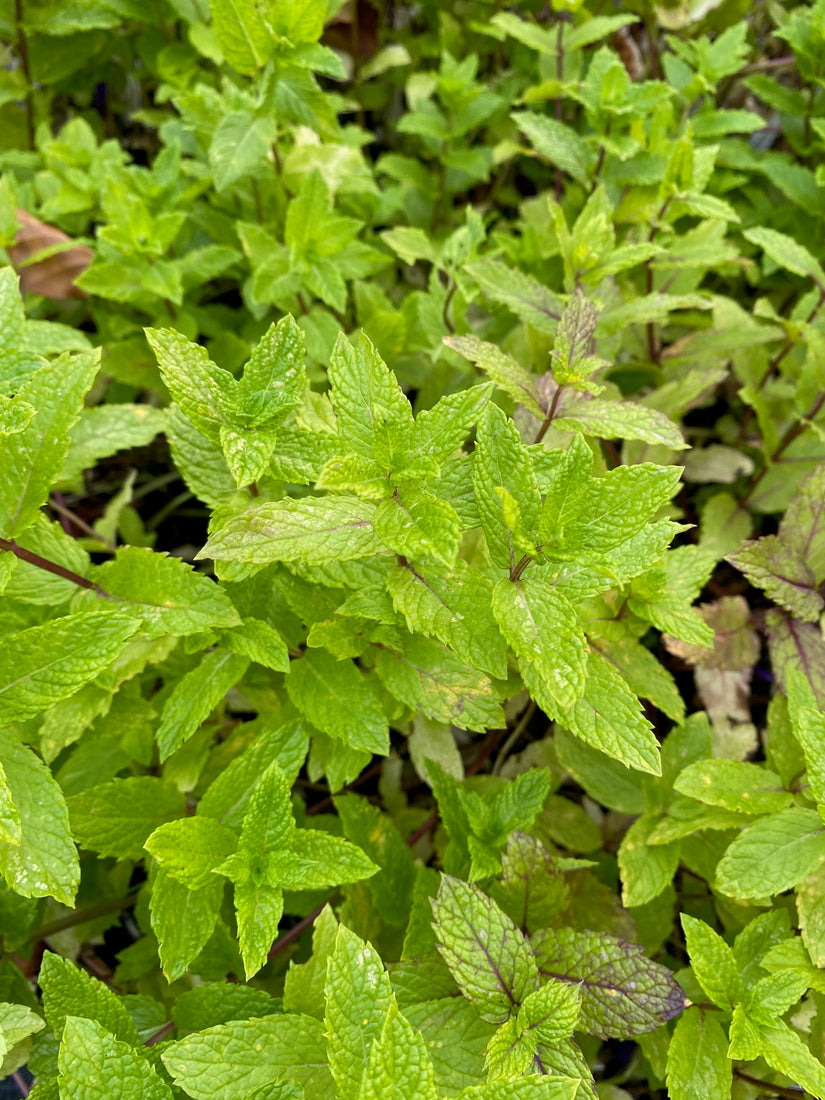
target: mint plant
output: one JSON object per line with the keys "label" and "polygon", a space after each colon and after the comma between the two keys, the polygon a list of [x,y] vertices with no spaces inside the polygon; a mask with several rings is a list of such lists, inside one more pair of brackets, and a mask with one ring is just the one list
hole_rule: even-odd
{"label": "mint plant", "polygon": [[[0,6],[0,625],[0,1038],[4,1077],[30,1070],[35,1100],[96,1096],[537,1100],[823,1096],[825,961],[825,534],[823,185],[825,5],[604,4],[598,0],[463,6],[173,0],[62,5],[20,0]],[[20,223],[55,230],[23,260]]]}

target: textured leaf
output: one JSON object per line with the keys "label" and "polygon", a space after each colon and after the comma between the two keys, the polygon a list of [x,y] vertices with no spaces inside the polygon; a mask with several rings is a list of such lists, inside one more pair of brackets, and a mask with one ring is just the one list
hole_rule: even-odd
{"label": "textured leaf", "polygon": [[692,969],[706,995],[719,1007],[729,1010],[743,997],[739,971],[733,951],[720,935],[702,921],[683,913],[681,918]]}
{"label": "textured leaf", "polygon": [[773,772],[759,765],[724,759],[710,759],[695,762],[683,770],[674,782],[674,790],[702,802],[722,807],[729,810],[753,814],[765,814],[776,813],[789,807],[793,801],[793,795],[784,788],[780,777]]}
{"label": "textured leaf", "polygon": [[521,319],[546,335],[554,335],[563,310],[562,302],[555,294],[530,275],[494,260],[485,258],[466,264],[466,270],[492,300],[503,304]]}
{"label": "textured leaf", "polygon": [[396,553],[417,561],[421,559],[439,562],[448,568],[454,565],[458,554],[460,534],[459,518],[452,506],[421,487],[402,486],[395,489],[391,498],[378,505],[373,522],[375,532],[384,544]]}
{"label": "textured leaf", "polygon": [[49,1025],[58,1039],[62,1038],[66,1017],[82,1017],[95,1021],[114,1037],[132,1045],[137,1045],[139,1039],[137,1029],[122,1001],[106,984],[80,969],[71,961],[49,951],[44,954],[38,979],[42,994],[44,1014]]}
{"label": "textured leaf", "polygon": [[304,335],[291,316],[287,315],[276,325],[271,325],[255,347],[245,367],[237,389],[236,415],[242,416],[253,427],[273,427],[282,421],[299,404],[306,385],[306,376],[304,368]]}
{"label": "textured leaf", "polygon": [[237,838],[234,832],[210,817],[183,817],[160,825],[146,841],[145,848],[158,862],[166,874],[179,883],[196,892],[210,886],[214,880],[213,872],[237,847]]}
{"label": "textured leaf", "polygon": [[712,1013],[690,1008],[677,1023],[668,1051],[667,1068],[668,1095],[674,1100],[729,1100],[732,1084],[732,1065],[728,1057],[728,1042],[723,1029]]}
{"label": "textured leaf", "polygon": [[197,557],[240,561],[263,565],[276,561],[301,563],[310,566],[366,558],[380,551],[380,544],[372,525],[375,509],[374,504],[345,497],[310,498],[304,497],[263,504],[231,517],[220,525]]}
{"label": "textured leaf", "polygon": [[505,679],[507,672],[507,647],[491,611],[491,584],[479,571],[458,560],[452,572],[433,566],[405,564],[395,567],[386,580],[396,610],[405,616],[409,630],[431,636],[451,647],[462,661],[496,678]]}
{"label": "textured leaf", "polygon": [[172,1092],[146,1059],[131,1046],[116,1039],[94,1021],[70,1016],[66,1022],[59,1058],[60,1100],[107,1100],[116,1094],[122,1100],[172,1100]]}
{"label": "textured leaf", "polygon": [[[240,624],[240,618],[226,595],[210,578],[196,571],[180,559],[142,547],[128,546],[119,548],[113,560],[93,569],[89,577],[107,592],[125,602],[129,610],[143,621],[142,632],[153,638],[168,634],[183,636],[218,627],[231,627]],[[89,602],[97,598],[89,594]]]}
{"label": "textured leaf", "polygon": [[224,632],[221,636],[221,643],[233,651],[263,666],[279,672],[287,672],[289,668],[289,654],[287,645],[277,630],[265,621],[251,617],[246,617],[241,625]]}
{"label": "textured leaf", "polygon": [[291,1014],[241,1021],[235,1021],[196,1033],[175,1043],[164,1052],[162,1059],[177,1085],[195,1100],[236,1100],[255,1089],[283,1078],[312,1087],[312,1095],[322,1100],[332,1100],[334,1092],[326,1061],[323,1023],[311,1017]]}
{"label": "textured leaf", "polygon": [[[479,423],[473,466],[474,492],[491,556],[497,565],[510,569],[530,545],[530,540],[537,524],[541,501],[530,454],[520,442],[515,425],[495,405],[488,405]],[[515,502],[519,519],[514,525],[505,508],[505,502],[508,498]]]}
{"label": "textured leaf", "polygon": [[6,733],[0,733],[0,762],[5,772],[12,801],[19,820],[20,836],[12,840],[0,839],[0,871],[11,889],[25,897],[52,897],[66,905],[72,906],[80,878],[80,871],[76,849],[69,830],[69,819],[62,792],[48,769],[30,748],[22,744]]}
{"label": "textured leaf", "polygon": [[165,418],[163,411],[146,404],[118,404],[100,405],[84,409],[78,421],[69,431],[69,448],[56,479],[58,484],[78,484],[84,470],[93,468],[99,460],[128,448],[148,445],[159,434],[164,430]]}
{"label": "textured leaf", "polygon": [[642,946],[628,943],[606,933],[561,928],[543,930],[531,937],[541,974],[546,977],[580,984],[582,997],[581,1020],[583,1030],[605,1038],[628,1038],[651,1031],[680,1013],[688,1002],[668,969],[648,959]]}
{"label": "textured leaf", "polygon": [[242,0],[211,0],[211,7],[218,43],[228,63],[239,73],[251,74],[262,68],[271,55],[274,45],[273,35],[259,6],[247,3]]}
{"label": "textured leaf", "polygon": [[312,725],[349,746],[367,751],[386,755],[389,749],[388,724],[377,697],[368,680],[350,660],[338,661],[325,651],[308,649],[301,660],[293,662],[286,683],[288,694],[293,703]]}
{"label": "textured leaf", "polygon": [[410,851],[393,821],[365,799],[352,795],[340,795],[333,800],[341,821],[346,838],[358,847],[381,870],[370,878],[368,885],[378,914],[388,925],[404,926],[409,919],[413,888],[416,876],[415,865]]}
{"label": "textured leaf", "polygon": [[185,798],[176,787],[156,777],[147,775],[116,779],[89,788],[66,799],[73,832],[79,844],[101,855],[124,859],[130,858],[136,860],[143,857],[145,843],[149,835],[161,824],[183,816],[186,807]]}
{"label": "textured leaf", "polygon": [[386,432],[399,433],[412,427],[412,412],[409,402],[402,392],[395,378],[386,366],[372,343],[363,334],[354,346],[341,335],[331,355],[329,370],[330,390],[329,395],[337,416],[339,437],[346,447],[367,458],[380,457],[375,451],[376,444],[386,444]]}
{"label": "textured leaf", "polygon": [[760,1026],[762,1042],[760,1053],[771,1066],[800,1085],[802,1089],[821,1100],[825,1097],[825,1069],[820,1059],[816,1058],[798,1033],[781,1020],[774,1026]]}
{"label": "textured leaf", "polygon": [[5,637],[4,644],[7,661],[0,674],[0,709],[4,724],[33,717],[74,693],[91,681],[118,657],[127,641],[139,628],[139,621],[126,609],[107,607],[52,620]]}
{"label": "textured leaf", "polygon": [[183,975],[211,937],[217,921],[224,894],[224,880],[216,875],[206,888],[195,891],[185,886],[161,869],[154,877],[150,906],[152,928],[159,942],[158,948],[163,972],[171,983]]}
{"label": "textured leaf", "polygon": [[368,1100],[437,1100],[433,1068],[424,1039],[420,1033],[414,1029],[393,1003],[387,1013],[380,1036],[373,1043],[361,1091],[353,1094]]}
{"label": "textured leaf", "polygon": [[463,729],[480,730],[501,726],[503,718],[500,700],[488,678],[464,664],[437,643],[418,636],[404,637],[402,653],[381,648],[376,656],[376,672],[386,689],[408,706],[435,720],[453,724]]}
{"label": "textured leaf", "polygon": [[658,743],[636,697],[618,672],[599,653],[591,652],[587,659],[587,677],[584,695],[569,708],[561,708],[543,692],[543,685],[530,666],[522,671],[525,684],[539,703],[564,727],[588,744],[629,767],[656,775],[662,774]]}
{"label": "textured leaf", "polygon": [[340,925],[334,948],[329,958],[325,991],[326,1010],[325,1018],[330,1066],[341,1100],[356,1100],[361,1094],[361,1083],[370,1060],[370,1050],[374,1041],[380,1039],[390,1006],[394,1000],[388,976],[374,947],[360,939],[346,927]]}
{"label": "textured leaf", "polygon": [[683,450],[688,446],[678,426],[661,412],[630,401],[610,401],[597,398],[581,398],[565,406],[563,415],[554,418],[554,427],[570,431],[577,431],[607,439],[615,438],[640,440],[650,444],[665,446],[673,450]]}
{"label": "textured leaf", "polygon": [[554,1045],[561,1040],[569,1038],[576,1027],[579,1019],[581,1003],[581,994],[579,989],[561,981],[549,980],[538,990],[528,995],[519,1009],[517,1020],[519,1027],[532,1033],[536,1041]]}
{"label": "textured leaf", "polygon": [[[277,132],[273,119],[258,116],[247,110],[236,110],[228,113],[221,118],[213,133],[209,149],[209,160],[216,188],[219,193],[227,190],[240,179],[250,176],[254,171],[267,163],[267,155]],[[218,0],[218,9],[227,4],[230,0]],[[216,28],[220,34],[221,23],[216,15]]]}
{"label": "textured leaf", "polygon": [[632,907],[645,905],[660,895],[671,883],[678,868],[680,851],[678,843],[650,845],[650,837],[657,824],[657,818],[652,815],[643,815],[632,824],[623,838],[618,853],[618,859],[622,882],[622,901],[625,906]]}
{"label": "textured leaf", "polygon": [[763,249],[768,256],[779,266],[801,277],[811,279],[817,284],[819,288],[825,290],[825,273],[819,263],[807,249],[792,237],[766,227],[759,226],[743,231],[745,238]]}
{"label": "textured leaf", "polygon": [[513,358],[494,344],[483,341],[472,335],[444,337],[444,343],[463,356],[486,373],[496,386],[539,418],[543,419],[547,410],[542,405],[537,386],[538,379],[532,375]]}
{"label": "textured leaf", "polygon": [[759,539],[747,542],[728,558],[755,586],[764,590],[768,596],[802,620],[808,622],[817,621],[825,603],[818,589],[818,577],[803,559],[777,535],[767,535]]}
{"label": "textured leaf", "polygon": [[206,655],[200,664],[188,672],[178,681],[165,703],[156,737],[162,760],[166,760],[198,729],[224,697],[243,675],[249,664],[248,658],[224,649],[216,649]]}
{"label": "textured leaf", "polygon": [[312,938],[312,955],[308,961],[297,964],[292,960],[284,978],[283,1008],[286,1012],[306,1014],[323,1019],[325,1011],[324,989],[326,984],[327,962],[334,948],[337,936],[338,924],[331,907],[326,905],[314,922]]}
{"label": "textured leaf", "polygon": [[205,349],[173,329],[151,329],[146,332],[147,339],[156,356],[163,380],[181,411],[202,434],[213,440],[217,440],[220,426],[226,420],[226,411],[232,404],[233,376],[212,363]]}
{"label": "textured leaf", "polygon": [[802,881],[796,888],[796,900],[802,937],[814,965],[821,968],[825,966],[825,864]]}
{"label": "textured leaf", "polygon": [[91,386],[99,368],[99,351],[62,356],[40,369],[19,388],[16,397],[19,402],[31,405],[37,412],[27,426],[12,434],[0,434],[0,468],[4,472],[0,489],[0,537],[11,538],[25,530],[34,520],[60,470],[69,449],[69,431],[80,415],[84,396]]}
{"label": "textured leaf", "polygon": [[759,898],[783,892],[795,886],[825,862],[825,826],[813,810],[793,805],[780,813],[762,818],[741,833],[729,848],[718,865],[716,884],[724,893],[736,898]]}
{"label": "textured leaf", "polygon": [[529,664],[540,679],[546,694],[557,708],[572,707],[585,690],[586,642],[572,606],[562,593],[539,580],[525,578],[515,582],[502,578],[493,589],[493,612],[504,636],[523,664]]}
{"label": "textured leaf", "polygon": [[526,996],[538,988],[538,972],[532,948],[514,923],[498,907],[495,903],[472,884],[443,875],[437,897],[432,904],[438,949],[463,994],[474,1003],[483,1019],[499,1024],[515,1013]]}
{"label": "textured leaf", "polygon": [[560,122],[543,115],[530,112],[519,112],[511,116],[519,129],[530,141],[539,154],[581,183],[586,183],[589,177],[590,167],[590,149],[576,131]]}

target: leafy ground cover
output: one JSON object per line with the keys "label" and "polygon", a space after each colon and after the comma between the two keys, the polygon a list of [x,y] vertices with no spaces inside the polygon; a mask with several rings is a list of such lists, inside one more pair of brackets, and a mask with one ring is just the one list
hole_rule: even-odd
{"label": "leafy ground cover", "polygon": [[4,1076],[29,1066],[33,1099],[582,1100],[825,1097],[825,186],[825,4],[544,0],[340,4],[326,0],[2,0],[0,13],[0,717],[0,1038]]}

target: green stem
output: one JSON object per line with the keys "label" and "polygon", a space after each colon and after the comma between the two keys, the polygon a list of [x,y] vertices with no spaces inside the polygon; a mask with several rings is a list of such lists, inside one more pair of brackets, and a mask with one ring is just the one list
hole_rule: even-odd
{"label": "green stem", "polygon": [[42,925],[33,931],[28,938],[28,942],[35,943],[48,939],[59,932],[64,931],[111,913],[120,912],[132,906],[136,900],[138,891],[137,890],[118,898],[109,900],[71,913],[63,917]]}
{"label": "green stem", "polygon": [[825,392],[822,392],[817,398],[807,413],[787,430],[767,462],[757,474],[752,479],[744,495],[739,502],[740,510],[750,500],[758,486],[767,474],[771,464],[777,461],[793,442],[800,436],[807,426],[818,414],[825,404]]}

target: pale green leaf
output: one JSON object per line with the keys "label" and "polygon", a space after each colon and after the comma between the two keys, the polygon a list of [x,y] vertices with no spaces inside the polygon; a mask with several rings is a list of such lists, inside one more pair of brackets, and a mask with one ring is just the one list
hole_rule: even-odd
{"label": "pale green leaf", "polygon": [[70,960],[49,951],[44,954],[38,978],[46,1020],[58,1039],[62,1038],[66,1017],[82,1017],[93,1020],[117,1038],[134,1046],[139,1040],[137,1029],[122,1000],[103,982],[84,971]]}
{"label": "pale green leaf", "polygon": [[232,406],[235,383],[233,376],[212,363],[205,348],[191,341],[178,331],[171,329],[147,329],[146,334],[147,340],[155,354],[163,380],[181,411],[202,434],[213,440],[217,440],[220,426],[226,419],[226,410]]}
{"label": "pale green leaf", "polygon": [[114,779],[89,788],[66,799],[74,837],[82,846],[101,855],[122,859],[139,859],[143,857],[144,844],[151,833],[161,824],[183,816],[186,806],[184,797],[176,787],[156,777],[148,775]]}
{"label": "pale green leaf", "polygon": [[[214,130],[209,148],[209,160],[217,193],[226,191],[239,180],[250,176],[258,169],[267,164],[267,157],[277,132],[275,121],[272,117],[258,116],[248,110],[234,110],[224,115]],[[231,0],[218,0],[218,11],[226,4]]]}
{"label": "pale green leaf", "polygon": [[793,806],[779,813],[762,818],[741,833],[729,848],[717,866],[716,885],[724,893],[737,898],[758,898],[781,893],[795,886],[825,863],[825,827],[815,811],[798,806]]}
{"label": "pale green leaf", "polygon": [[393,999],[385,1018],[381,1034],[373,1043],[361,1090],[353,1094],[366,1100],[437,1100],[433,1067],[424,1038],[399,1011]]}
{"label": "pale green leaf", "polygon": [[390,1006],[394,1000],[388,976],[374,947],[342,925],[338,930],[336,942],[327,964],[325,1026],[329,1037],[328,1050],[330,1066],[341,1100],[357,1100],[361,1095],[361,1082],[370,1060],[370,1049],[374,1041],[380,1039]]}
{"label": "pale green leaf", "polygon": [[377,695],[363,673],[349,660],[338,661],[323,650],[307,649],[301,660],[292,661],[286,685],[290,699],[312,725],[347,745],[370,752],[386,755],[389,749],[388,724]]}
{"label": "pale green leaf", "polygon": [[819,263],[809,251],[793,237],[762,225],[751,229],[744,230],[743,234],[745,238],[762,249],[778,266],[801,277],[813,280],[821,290],[825,291],[825,273]]}
{"label": "pale green leaf", "polygon": [[11,889],[25,897],[53,897],[66,905],[72,906],[80,877],[77,851],[69,829],[69,818],[62,792],[48,769],[32,750],[5,733],[0,733],[0,763],[4,769],[12,802],[19,820],[20,836],[11,841],[0,839],[0,871]]}
{"label": "pale green leaf", "polygon": [[789,807],[793,801],[793,795],[784,789],[780,776],[760,765],[724,759],[708,759],[694,762],[682,771],[674,782],[674,790],[699,801],[734,811],[757,815],[776,813]]}
{"label": "pale green leaf", "polygon": [[235,832],[210,817],[196,816],[170,821],[158,826],[146,841],[145,848],[157,861],[165,873],[179,883],[196,892],[210,886],[214,880],[213,872],[230,855],[235,852],[238,841]]}
{"label": "pale green leaf", "polygon": [[665,446],[673,450],[682,450],[688,447],[679,427],[662,412],[627,400],[617,401],[582,397],[564,407],[563,414],[554,419],[553,426],[562,430],[575,431],[608,439],[618,438],[644,441],[649,444]]}
{"label": "pale green leaf", "polygon": [[348,449],[369,458],[378,458],[381,453],[375,445],[386,445],[386,433],[396,434],[412,427],[412,410],[396,379],[384,363],[372,342],[362,334],[354,346],[343,335],[339,337],[330,359],[329,372],[330,387],[329,396],[336,413],[340,439]]}
{"label": "pale green leaf", "polygon": [[237,72],[248,75],[262,68],[271,56],[274,46],[273,34],[268,24],[261,6],[241,0],[211,0],[212,17],[219,47],[227,61]]}
{"label": "pale green leaf", "polygon": [[457,559],[461,531],[458,517],[453,507],[422,487],[397,486],[390,498],[378,505],[373,522],[375,533],[387,547],[397,554],[417,562],[421,559],[439,562],[450,569]]}
{"label": "pale green leaf", "polygon": [[375,505],[347,497],[304,497],[267,503],[249,509],[222,522],[197,557],[265,565],[276,561],[301,563],[310,566],[369,557],[380,551],[380,543],[373,527]]}
{"label": "pale green leaf", "polygon": [[632,824],[622,839],[618,853],[618,860],[622,883],[622,900],[626,908],[645,905],[663,893],[672,882],[678,867],[680,851],[678,843],[650,845],[650,836],[657,824],[657,818],[652,815],[643,815]]}
{"label": "pale green leaf", "polygon": [[110,1100],[114,1095],[120,1100],[172,1100],[172,1091],[138,1050],[116,1039],[95,1021],[69,1016],[66,1022],[59,1057],[59,1083],[61,1100]]}
{"label": "pale green leaf", "polygon": [[218,648],[207,654],[199,664],[184,675],[175,686],[165,702],[156,736],[158,746],[162,760],[166,760],[186,741],[192,736],[223,699],[227,692],[241,679],[249,664],[249,659],[227,649]]}
{"label": "pale green leaf", "polygon": [[692,1008],[678,1020],[668,1052],[667,1075],[668,1096],[673,1100],[730,1100],[732,1083],[732,1065],[728,1058],[728,1040],[722,1027],[713,1013]]}
{"label": "pale green leaf", "polygon": [[537,386],[538,379],[532,375],[510,355],[500,349],[497,345],[483,341],[473,335],[458,335],[444,338],[444,343],[460,354],[486,373],[496,386],[539,418],[543,419],[547,411],[542,405]]}
{"label": "pale green leaf", "polygon": [[702,921],[683,913],[681,920],[691,964],[695,976],[705,993],[713,1003],[724,1009],[731,1010],[742,997],[743,992],[737,963],[732,949],[719,934]]}
{"label": "pale green leaf", "polygon": [[521,112],[510,115],[517,127],[528,139],[541,156],[581,183],[588,183],[590,172],[591,154],[588,146],[576,131],[557,120],[531,112]]}
{"label": "pale green leaf", "polygon": [[81,414],[83,397],[90,388],[99,369],[99,351],[62,356],[40,369],[21,386],[16,397],[36,409],[36,414],[25,428],[10,435],[0,434],[0,468],[3,472],[0,488],[0,537],[11,538],[25,530],[34,520],[62,466],[69,449],[69,431]]}
{"label": "pale green leaf", "polygon": [[214,931],[223,899],[225,880],[217,875],[210,876],[214,880],[202,890],[191,890],[160,868],[154,877],[150,903],[151,924],[158,941],[158,949],[164,973],[170,983],[182,976],[204,947]]}
{"label": "pale green leaf", "polygon": [[311,1087],[313,1096],[321,1100],[332,1100],[335,1095],[326,1059],[323,1022],[312,1017],[290,1014],[228,1023],[193,1034],[175,1043],[163,1053],[163,1062],[178,1086],[196,1100],[237,1100],[255,1089],[284,1078]]}

